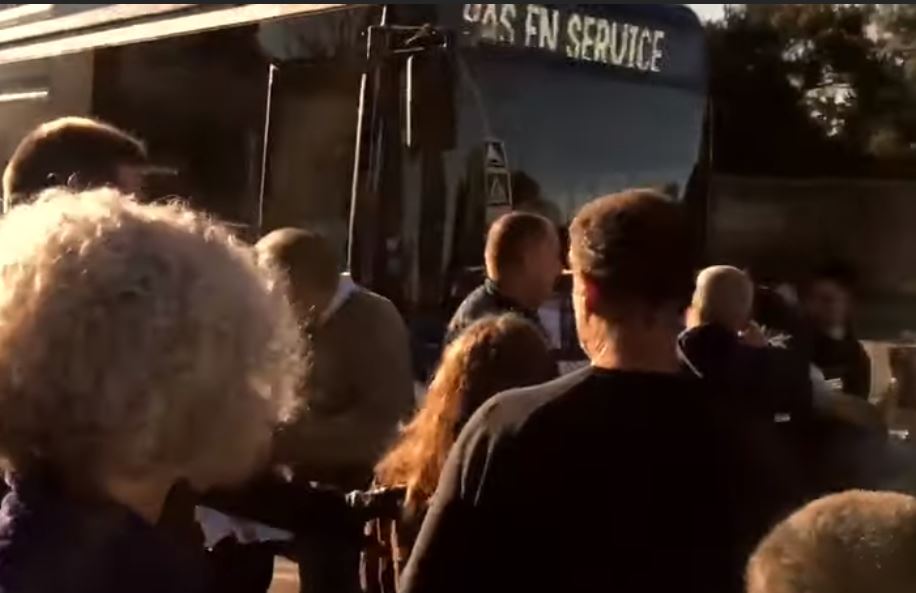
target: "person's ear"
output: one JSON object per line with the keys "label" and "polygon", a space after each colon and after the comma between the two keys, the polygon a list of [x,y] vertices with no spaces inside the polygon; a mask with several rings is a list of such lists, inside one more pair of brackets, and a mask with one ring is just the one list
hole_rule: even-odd
{"label": "person's ear", "polygon": [[66,182],[66,186],[70,189],[76,191],[82,189],[82,181],[78,173],[74,172],[67,178]]}
{"label": "person's ear", "polygon": [[601,306],[601,294],[598,286],[593,279],[583,276],[582,281],[583,301],[586,313],[591,314],[597,313]]}

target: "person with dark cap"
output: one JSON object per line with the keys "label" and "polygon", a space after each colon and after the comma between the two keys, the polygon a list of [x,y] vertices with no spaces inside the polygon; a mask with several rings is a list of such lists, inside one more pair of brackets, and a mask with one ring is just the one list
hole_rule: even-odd
{"label": "person with dark cap", "polygon": [[141,194],[144,174],[149,165],[146,147],[140,140],[113,126],[90,118],[72,116],[59,118],[39,125],[20,142],[9,161],[2,177],[4,212],[19,203],[30,201],[43,190],[64,185],[72,190],[84,190],[105,187],[114,187],[126,194],[136,195]]}
{"label": "person with dark cap", "polygon": [[485,251],[486,280],[482,285],[469,294],[457,309],[448,325],[445,342],[449,343],[463,330],[476,321],[486,316],[507,313],[517,313],[540,325],[538,310],[552,295],[555,283],[562,269],[560,254],[560,240],[554,224],[546,218],[537,214],[526,212],[512,212],[497,219],[491,226],[487,236]]}
{"label": "person with dark cap", "polygon": [[683,370],[676,342],[693,288],[695,261],[690,229],[681,206],[653,191],[635,190],[598,199],[582,208],[570,227],[570,258],[577,331],[592,366],[540,386],[508,391],[489,400],[472,417],[453,446],[401,582],[404,593],[487,591],[735,591],[741,588],[741,575],[750,540],[745,494],[758,491],[750,476],[769,478],[733,437],[744,432],[722,408],[723,402],[704,391],[701,381]]}

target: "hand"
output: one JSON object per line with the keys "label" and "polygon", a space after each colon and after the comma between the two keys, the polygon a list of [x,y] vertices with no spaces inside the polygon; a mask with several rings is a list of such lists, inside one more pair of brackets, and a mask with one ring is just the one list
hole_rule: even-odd
{"label": "hand", "polygon": [[751,321],[745,330],[739,333],[739,340],[744,344],[752,347],[761,348],[767,347],[769,344],[765,334],[761,327],[753,321]]}

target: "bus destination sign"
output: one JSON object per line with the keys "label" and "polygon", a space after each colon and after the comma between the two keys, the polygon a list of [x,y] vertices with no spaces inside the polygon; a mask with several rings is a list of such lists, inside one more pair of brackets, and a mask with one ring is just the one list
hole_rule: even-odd
{"label": "bus destination sign", "polygon": [[665,68],[666,48],[666,31],[646,25],[620,21],[574,10],[554,8],[536,4],[466,4],[461,8],[465,31],[484,42],[521,48],[529,48],[558,54],[574,60],[601,63],[616,67],[659,74]]}

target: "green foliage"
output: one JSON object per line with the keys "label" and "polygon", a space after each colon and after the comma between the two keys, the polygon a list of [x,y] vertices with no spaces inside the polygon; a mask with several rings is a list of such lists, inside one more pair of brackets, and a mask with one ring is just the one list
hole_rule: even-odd
{"label": "green foliage", "polygon": [[729,5],[723,21],[709,26],[711,61],[711,92],[714,108],[713,146],[718,170],[732,173],[774,175],[875,175],[916,176],[916,58],[916,11],[916,7],[891,5],[784,4],[780,5]]}

